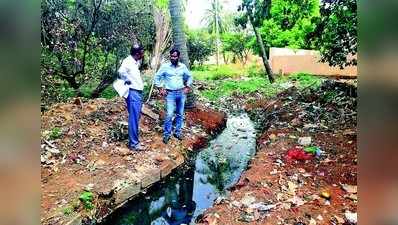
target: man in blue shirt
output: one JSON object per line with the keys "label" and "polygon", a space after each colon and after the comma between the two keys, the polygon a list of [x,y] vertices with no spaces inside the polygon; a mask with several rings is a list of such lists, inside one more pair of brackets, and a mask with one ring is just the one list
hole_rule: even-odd
{"label": "man in blue shirt", "polygon": [[182,140],[183,138],[181,133],[181,129],[183,125],[184,115],[184,110],[186,95],[189,91],[191,87],[192,83],[192,76],[186,65],[180,62],[179,61],[180,53],[177,49],[170,50],[170,62],[162,64],[157,73],[155,74],[154,83],[159,89],[159,93],[163,96],[166,96],[166,108],[167,112],[164,124],[163,143],[167,144],[170,138],[172,131],[172,125],[174,113],[175,111],[175,122],[176,122],[174,135],[177,139]]}

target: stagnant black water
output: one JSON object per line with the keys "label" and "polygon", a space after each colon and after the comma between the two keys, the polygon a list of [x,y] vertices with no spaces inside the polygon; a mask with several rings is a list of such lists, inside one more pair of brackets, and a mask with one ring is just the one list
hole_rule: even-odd
{"label": "stagnant black water", "polygon": [[206,209],[211,207],[216,199],[226,194],[226,189],[237,182],[242,172],[245,170],[250,159],[255,153],[255,130],[253,124],[246,114],[236,116],[231,116],[228,118],[227,125],[223,132],[210,142],[209,147],[201,151],[196,157],[194,165],[187,170],[182,170],[178,171],[160,184],[156,185],[149,190],[147,195],[135,199],[118,210],[108,218],[105,224],[114,225],[171,225],[194,224],[197,217],[203,213]]}

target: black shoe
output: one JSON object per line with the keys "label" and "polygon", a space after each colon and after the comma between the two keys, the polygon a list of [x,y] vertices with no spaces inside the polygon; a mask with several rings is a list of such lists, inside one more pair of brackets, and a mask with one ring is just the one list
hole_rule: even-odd
{"label": "black shoe", "polygon": [[181,134],[179,135],[174,134],[174,137],[181,141],[183,140],[183,136]]}
{"label": "black shoe", "polygon": [[166,144],[167,144],[170,138],[171,137],[165,137],[167,136],[163,137],[163,143]]}

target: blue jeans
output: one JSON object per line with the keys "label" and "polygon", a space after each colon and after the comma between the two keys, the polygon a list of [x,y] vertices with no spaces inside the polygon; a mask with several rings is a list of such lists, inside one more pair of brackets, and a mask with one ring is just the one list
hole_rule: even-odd
{"label": "blue jeans", "polygon": [[167,111],[164,124],[164,137],[171,137],[173,118],[175,112],[175,135],[179,136],[180,134],[181,136],[181,129],[183,125],[184,119],[184,109],[186,97],[185,93],[181,90],[178,90],[174,91],[169,91],[167,92],[166,101],[166,109]]}
{"label": "blue jeans", "polygon": [[136,147],[139,143],[139,122],[141,114],[142,102],[142,92],[135,90],[131,89],[130,88],[128,97],[126,99],[127,109],[129,114],[128,119],[128,123],[129,143],[129,147]]}

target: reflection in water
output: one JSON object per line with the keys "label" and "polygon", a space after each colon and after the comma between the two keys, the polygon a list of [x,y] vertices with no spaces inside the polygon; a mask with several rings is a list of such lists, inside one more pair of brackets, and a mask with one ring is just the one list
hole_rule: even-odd
{"label": "reflection in water", "polygon": [[206,149],[200,152],[196,160],[195,167],[193,194],[193,201],[198,204],[194,213],[194,217],[200,215],[206,209],[211,207],[217,197],[225,194],[225,189],[231,186],[237,182],[241,174],[245,169],[250,159],[255,154],[255,131],[254,126],[246,114],[236,117],[232,117],[228,119],[226,128],[215,140],[211,141],[210,146]]}
{"label": "reflection in water", "polygon": [[226,129],[215,139],[211,141],[209,147],[198,154],[195,163],[195,167],[182,174],[181,170],[175,176],[168,179],[166,183],[155,186],[155,190],[151,190],[148,196],[137,199],[123,207],[117,212],[112,215],[106,224],[131,225],[170,225],[193,224],[196,217],[202,213],[206,209],[212,206],[216,198],[225,194],[225,189],[231,186],[237,182],[241,174],[245,169],[250,159],[255,154],[255,133],[254,126],[246,114],[228,118]]}

